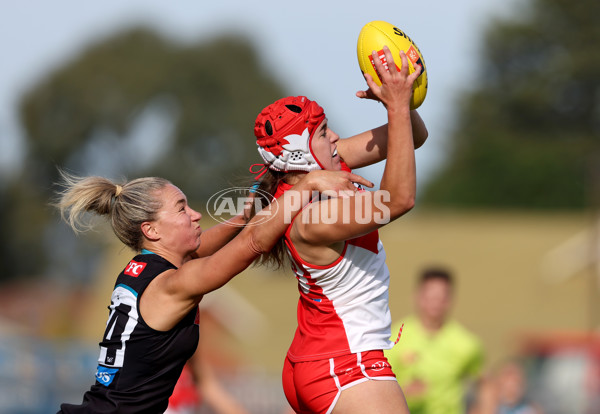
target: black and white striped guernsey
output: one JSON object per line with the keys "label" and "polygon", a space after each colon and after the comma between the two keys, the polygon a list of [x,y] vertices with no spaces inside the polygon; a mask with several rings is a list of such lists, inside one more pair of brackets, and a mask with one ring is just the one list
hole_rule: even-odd
{"label": "black and white striped guernsey", "polygon": [[158,331],[149,327],[139,313],[139,301],[145,289],[155,277],[167,270],[177,267],[156,254],[146,251],[132,259],[118,277],[111,298],[110,311],[105,333],[100,345],[100,352],[95,384],[84,395],[82,405],[62,404],[60,413],[119,413],[123,414],[144,413],[162,413],[166,410],[169,398],[186,362],[196,350],[199,337],[197,308],[190,312],[175,327],[168,331]]}

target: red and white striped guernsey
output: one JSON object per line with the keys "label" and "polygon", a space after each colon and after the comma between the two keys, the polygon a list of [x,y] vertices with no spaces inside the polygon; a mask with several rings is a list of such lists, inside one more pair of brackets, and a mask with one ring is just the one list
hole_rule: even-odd
{"label": "red and white striped guernsey", "polygon": [[[395,344],[390,340],[391,330],[391,318],[388,293],[390,273],[385,262],[386,255],[377,230],[366,235],[346,241],[342,254],[336,261],[325,267],[308,263],[300,257],[289,237],[293,222],[284,236],[291,265],[297,279],[300,296],[297,311],[298,326],[287,356],[294,362],[323,359],[345,354],[380,349],[389,349]],[[280,187],[278,194],[284,193]]]}

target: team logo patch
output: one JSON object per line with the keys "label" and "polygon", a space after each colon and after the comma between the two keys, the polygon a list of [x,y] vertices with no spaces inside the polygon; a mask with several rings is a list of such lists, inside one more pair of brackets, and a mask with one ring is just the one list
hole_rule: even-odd
{"label": "team logo patch", "polygon": [[124,271],[124,274],[127,275],[134,277],[138,277],[141,273],[147,264],[148,263],[138,262],[131,260],[127,266]]}
{"label": "team logo patch", "polygon": [[96,380],[101,384],[108,387],[113,381],[116,374],[119,370],[118,368],[110,368],[104,367],[99,365],[97,369],[96,375]]}
{"label": "team logo patch", "polygon": [[390,366],[388,362],[384,361],[378,361],[374,363],[373,363],[371,367],[374,371],[380,371],[386,368],[390,368]]}

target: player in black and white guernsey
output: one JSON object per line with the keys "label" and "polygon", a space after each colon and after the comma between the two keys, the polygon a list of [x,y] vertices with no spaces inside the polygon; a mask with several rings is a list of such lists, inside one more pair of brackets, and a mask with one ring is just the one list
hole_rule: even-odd
{"label": "player in black and white guernsey", "polygon": [[57,204],[64,218],[76,232],[80,229],[84,213],[89,212],[107,216],[116,235],[125,244],[140,254],[133,257],[118,276],[113,290],[105,333],[101,342],[95,384],[85,393],[81,405],[62,404],[59,413],[94,413],[147,414],[164,412],[173,389],[185,363],[198,347],[198,304],[205,294],[220,287],[254,261],[260,254],[269,251],[285,230],[289,220],[307,204],[313,191],[346,191],[355,189],[353,181],[368,185],[373,185],[361,177],[350,173],[317,172],[306,175],[294,188],[298,190],[279,202],[279,208],[267,209],[247,223],[246,213],[203,233],[199,225],[201,215],[190,207],[184,194],[166,179],[151,177],[141,178],[119,185],[101,177],[77,178],[63,174],[65,188]]}
{"label": "player in black and white guernsey", "polygon": [[[165,332],[156,331],[147,325],[139,313],[139,299],[150,282],[157,276],[167,270],[177,268],[162,257],[145,250],[140,254],[132,259],[118,277],[111,298],[110,312],[105,333],[100,344],[100,353],[96,375],[96,383],[84,396],[84,404],[79,406],[63,404],[62,411],[66,413],[77,412],[88,412],[89,407],[111,411],[115,409],[113,400],[124,400],[118,408],[119,412],[162,412],[186,361],[194,353],[199,335],[197,309],[190,311],[172,330]],[[123,404],[132,404],[130,408]]]}

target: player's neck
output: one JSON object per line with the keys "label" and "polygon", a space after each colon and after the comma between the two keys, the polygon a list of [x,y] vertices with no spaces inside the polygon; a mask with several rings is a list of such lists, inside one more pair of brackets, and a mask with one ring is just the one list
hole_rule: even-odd
{"label": "player's neck", "polygon": [[446,320],[442,319],[434,319],[422,317],[420,318],[422,326],[424,327],[427,332],[432,333],[436,333],[441,330]]}

